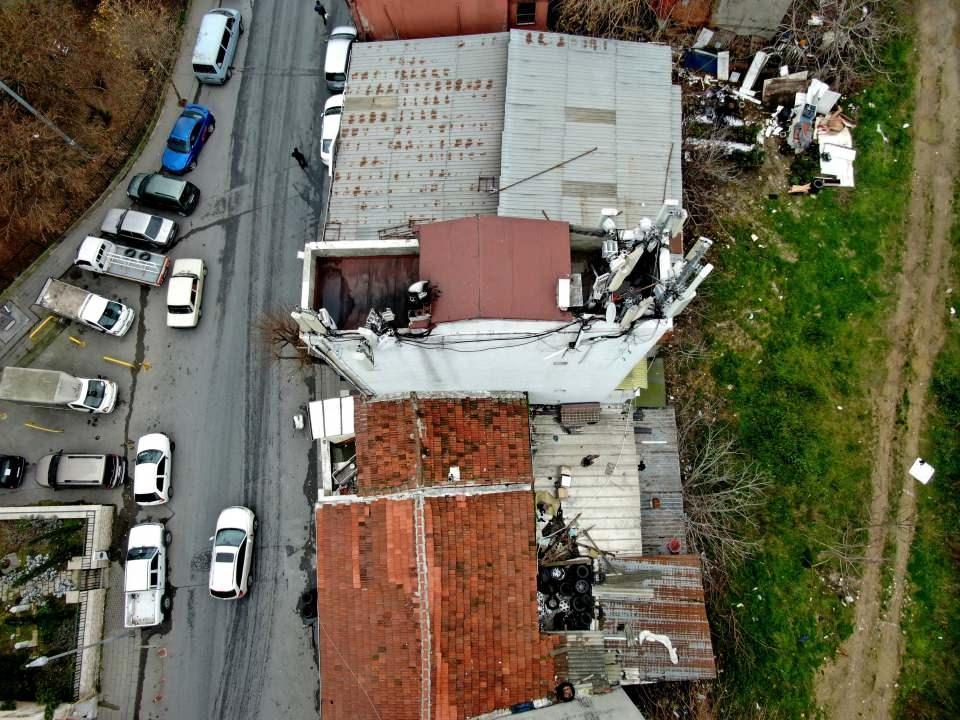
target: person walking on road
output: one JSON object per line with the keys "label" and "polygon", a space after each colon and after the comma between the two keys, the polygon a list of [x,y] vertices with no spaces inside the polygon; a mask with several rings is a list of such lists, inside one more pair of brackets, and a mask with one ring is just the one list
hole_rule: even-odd
{"label": "person walking on road", "polygon": [[301,169],[306,169],[308,165],[306,158],[303,154],[296,146],[291,154],[291,155],[298,163]]}
{"label": "person walking on road", "polygon": [[325,26],[327,25],[327,12],[325,8],[321,2],[318,0],[315,4],[314,10],[318,13],[323,21]]}

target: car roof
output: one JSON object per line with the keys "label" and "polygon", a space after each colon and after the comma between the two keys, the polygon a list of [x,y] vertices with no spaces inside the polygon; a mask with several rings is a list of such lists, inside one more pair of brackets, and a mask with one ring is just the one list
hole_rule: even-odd
{"label": "car roof", "polygon": [[120,211],[124,213],[120,222],[120,227],[130,231],[143,234],[148,227],[150,222],[154,216],[148,213],[145,213],[134,210]]}
{"label": "car roof", "polygon": [[156,173],[149,175],[145,186],[143,190],[152,194],[164,196],[175,199],[179,199],[187,182],[180,179],[172,178]]}
{"label": "car roof", "polygon": [[231,15],[230,13],[218,12],[219,8],[206,13],[202,19],[192,57],[192,64],[211,64],[215,62],[224,30],[228,19]]}
{"label": "car roof", "polygon": [[250,518],[251,511],[244,507],[238,506],[233,506],[223,510],[218,517],[216,527],[217,531],[226,528],[235,528],[249,531],[252,523],[252,518]]}
{"label": "car roof", "polygon": [[[235,567],[237,560],[237,548],[227,547],[215,548],[211,560],[210,588],[217,591],[232,590],[236,590]],[[220,552],[232,554],[232,562],[219,562],[215,559]]]}
{"label": "car roof", "polygon": [[183,140],[189,140],[191,132],[201,119],[193,114],[184,113],[178,119],[171,131],[170,137]]}
{"label": "car roof", "polygon": [[179,277],[171,277],[168,288],[167,301],[169,305],[190,305],[192,285],[194,281],[192,277],[181,276]]}

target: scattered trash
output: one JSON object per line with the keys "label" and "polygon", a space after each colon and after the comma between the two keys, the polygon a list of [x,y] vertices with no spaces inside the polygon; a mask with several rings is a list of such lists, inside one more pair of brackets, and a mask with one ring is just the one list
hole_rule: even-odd
{"label": "scattered trash", "polygon": [[909,473],[911,476],[921,483],[925,485],[929,483],[933,476],[935,471],[933,467],[927,463],[921,458],[918,457],[910,468]]}
{"label": "scattered trash", "polygon": [[910,123],[905,123],[902,125],[902,129],[907,129],[910,127]]}
{"label": "scattered trash", "polygon": [[880,135],[884,143],[888,143],[889,141],[887,137],[884,133],[879,123],[877,123],[876,130]]}

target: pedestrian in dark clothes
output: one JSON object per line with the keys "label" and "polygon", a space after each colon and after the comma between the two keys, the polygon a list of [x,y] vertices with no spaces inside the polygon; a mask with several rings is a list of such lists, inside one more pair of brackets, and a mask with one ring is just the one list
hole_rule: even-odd
{"label": "pedestrian in dark clothes", "polygon": [[301,169],[305,169],[309,166],[305,157],[298,147],[295,147],[291,154],[293,158],[297,161]]}
{"label": "pedestrian in dark clothes", "polygon": [[325,8],[319,0],[315,4],[314,10],[320,15],[325,25],[327,24],[327,12]]}

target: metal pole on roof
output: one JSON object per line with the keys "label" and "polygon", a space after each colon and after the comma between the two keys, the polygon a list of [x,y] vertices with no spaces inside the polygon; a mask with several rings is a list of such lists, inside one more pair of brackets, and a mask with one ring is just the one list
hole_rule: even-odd
{"label": "metal pole on roof", "polygon": [[599,147],[595,147],[576,156],[563,161],[541,171],[527,177],[521,179],[503,188],[498,188],[495,192],[501,193],[521,183],[534,178],[558,168],[596,151]]}
{"label": "metal pole on roof", "polygon": [[60,129],[50,120],[36,109],[28,102],[7,85],[0,80],[0,88],[4,91],[36,117],[65,140],[67,144],[74,147],[88,158],[91,157],[78,143]]}

